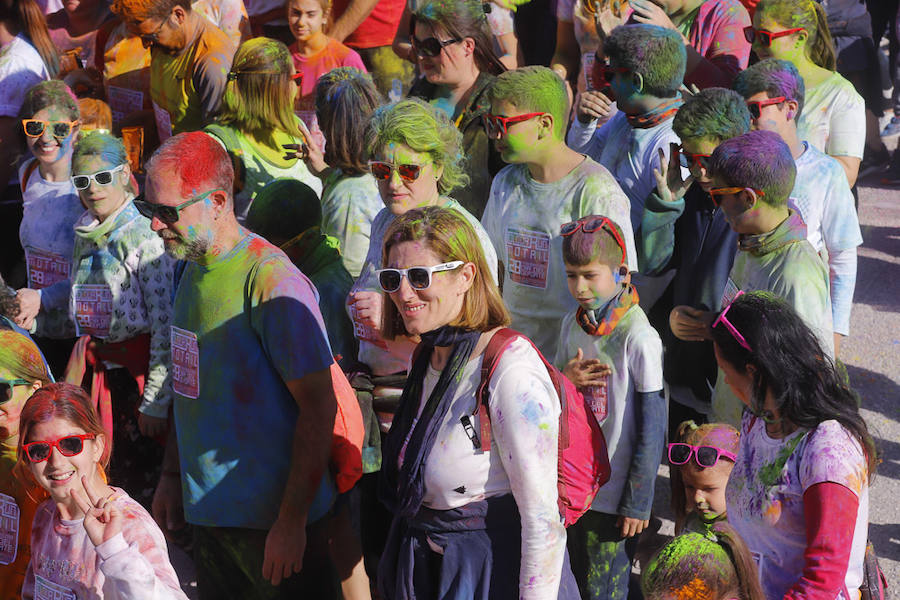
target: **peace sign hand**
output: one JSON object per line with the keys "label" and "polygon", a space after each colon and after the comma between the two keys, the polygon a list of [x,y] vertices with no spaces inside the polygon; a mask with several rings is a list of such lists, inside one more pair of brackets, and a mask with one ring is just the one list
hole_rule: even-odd
{"label": "peace sign hand", "polygon": [[70,492],[71,497],[85,514],[84,521],[84,527],[92,543],[97,546],[109,540],[122,531],[124,518],[122,513],[112,501],[119,495],[115,493],[104,495],[110,488],[102,491],[92,490],[87,477],[82,475],[82,483],[87,497],[87,501],[82,494],[73,488]]}

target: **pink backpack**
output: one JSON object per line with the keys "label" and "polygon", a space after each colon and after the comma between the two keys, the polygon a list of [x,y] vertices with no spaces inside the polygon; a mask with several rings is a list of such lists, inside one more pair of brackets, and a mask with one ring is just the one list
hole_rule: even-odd
{"label": "pink backpack", "polygon": [[[561,408],[559,425],[558,472],[559,509],[566,527],[575,523],[589,508],[600,487],[611,477],[605,438],[598,422],[584,398],[571,381],[545,359],[539,350],[535,347],[551,379],[559,397]],[[490,422],[488,408],[488,385],[503,353],[516,338],[528,339],[516,331],[506,328],[497,331],[485,349],[481,369],[481,381],[476,396],[479,400],[480,442],[483,451],[489,451],[491,443]]]}

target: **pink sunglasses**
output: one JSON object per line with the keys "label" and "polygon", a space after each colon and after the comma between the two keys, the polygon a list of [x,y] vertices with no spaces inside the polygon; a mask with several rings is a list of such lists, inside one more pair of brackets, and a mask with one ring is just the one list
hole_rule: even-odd
{"label": "pink sunglasses", "polygon": [[727,319],[726,315],[732,305],[740,296],[744,294],[743,290],[739,290],[735,295],[731,302],[720,314],[712,324],[712,328],[717,327],[720,323],[724,324],[727,329],[738,343],[744,348],[752,353],[752,349],[744,337],[731,322]]}

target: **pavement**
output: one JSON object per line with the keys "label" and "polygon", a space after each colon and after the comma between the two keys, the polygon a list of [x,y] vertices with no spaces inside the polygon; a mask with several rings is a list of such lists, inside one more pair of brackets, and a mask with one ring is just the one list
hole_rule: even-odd
{"label": "pavement", "polygon": [[[894,598],[900,594],[900,189],[881,186],[877,173],[859,183],[859,216],[864,242],[859,251],[857,283],[851,320],[851,336],[844,341],[839,357],[846,365],[852,386],[861,398],[862,411],[879,450],[880,464],[870,487],[869,508],[869,533]],[[660,465],[654,504],[655,525],[660,529],[642,538],[641,553],[645,559],[675,533],[669,501],[668,466]],[[169,551],[188,598],[196,598],[196,586],[193,565],[189,557],[173,545]],[[886,141],[891,149],[898,143],[895,139]]]}

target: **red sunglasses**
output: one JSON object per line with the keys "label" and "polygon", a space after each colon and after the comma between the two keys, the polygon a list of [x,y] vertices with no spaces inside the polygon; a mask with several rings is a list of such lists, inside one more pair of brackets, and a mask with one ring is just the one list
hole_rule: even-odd
{"label": "red sunglasses", "polygon": [[681,167],[689,169],[693,166],[709,172],[711,155],[709,154],[694,153],[686,152],[683,148],[683,146],[678,146],[677,150],[679,163]]}
{"label": "red sunglasses", "polygon": [[757,40],[762,47],[770,47],[773,40],[782,37],[802,31],[806,31],[803,27],[793,28],[778,32],[770,32],[765,30],[757,29],[751,26],[747,26],[743,30],[746,41],[752,45]]}
{"label": "red sunglasses", "polygon": [[569,222],[562,225],[560,229],[560,235],[566,237],[574,234],[579,228],[586,233],[592,233],[602,229],[607,230],[615,240],[622,252],[623,262],[626,260],[626,249],[625,244],[622,238],[611,221],[608,217],[595,216],[593,217],[584,217],[575,221]]}
{"label": "red sunglasses", "polygon": [[83,441],[87,439],[95,439],[95,434],[90,433],[65,436],[55,440],[31,442],[23,445],[24,452],[29,460],[33,463],[37,463],[45,461],[49,458],[53,448],[57,448],[62,455],[68,457],[79,455],[84,449]]}
{"label": "red sunglasses", "polygon": [[760,119],[762,108],[772,105],[780,104],[787,99],[783,96],[778,96],[770,99],[757,101],[747,101],[746,103],[749,111],[753,119]]}
{"label": "red sunglasses", "polygon": [[489,113],[483,115],[483,119],[486,131],[489,137],[493,137],[499,135],[506,135],[508,132],[508,127],[513,124],[525,121],[548,113],[542,112],[533,112],[510,117],[505,117],[494,115]]}

